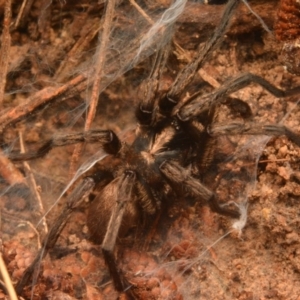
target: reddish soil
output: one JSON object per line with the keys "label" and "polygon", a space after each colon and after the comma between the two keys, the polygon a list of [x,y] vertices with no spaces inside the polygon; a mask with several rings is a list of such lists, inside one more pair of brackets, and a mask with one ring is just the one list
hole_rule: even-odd
{"label": "reddish soil", "polygon": [[[248,202],[247,221],[241,232],[231,228],[234,220],[215,214],[202,202],[191,203],[185,199],[174,199],[174,204],[146,237],[133,234],[119,241],[116,251],[119,266],[130,284],[136,299],[179,299],[300,300],[300,173],[299,166],[300,148],[284,136],[267,138],[241,135],[220,138],[217,149],[222,159],[214,162],[216,171],[202,175],[204,183],[216,192],[221,201]],[[97,38],[103,12],[103,1],[57,1],[35,0],[28,13],[24,10],[19,23],[14,28],[22,3],[13,3],[12,10],[11,43],[5,93],[0,114],[0,124],[4,154],[19,149],[19,134],[23,137],[26,150],[36,149],[38,144],[54,135],[82,131],[86,120],[85,103],[91,96],[92,73],[95,62],[94,54],[99,42]],[[49,211],[45,218],[47,225],[51,226],[64,207],[64,198],[55,202],[70,180],[71,157],[74,149],[73,145],[54,149],[44,157],[29,162],[30,170],[21,162],[15,163],[16,169],[6,173],[7,162],[1,162],[1,217],[3,256],[13,283],[17,283],[25,269],[32,262],[45,235],[45,227],[39,222],[43,214]],[[287,52],[282,55],[282,48],[294,44],[298,36],[281,37],[277,14],[278,0],[248,1],[252,8],[262,19],[269,30],[264,29],[260,21],[241,3],[222,42],[205,63],[186,92],[185,97],[199,91],[209,92],[230,78],[246,72],[260,75],[278,88],[287,89],[300,86],[300,81],[294,61],[289,73],[285,66],[292,64]],[[87,203],[75,210],[55,246],[39,265],[39,271],[18,296],[26,299],[117,299],[119,295],[114,288],[99,247],[91,242],[86,224]],[[136,124],[133,111],[143,95],[141,87],[149,73],[152,62],[148,57],[154,46],[136,62],[133,51],[137,49],[136,37],[139,31],[150,27],[148,18],[127,2],[120,1],[113,20],[108,53],[104,67],[106,74],[101,82],[102,91],[92,128],[112,129],[124,140],[131,142]],[[196,2],[189,2],[171,32],[173,41],[159,90],[166,90],[180,69],[196,54],[196,47],[210,37],[223,12],[223,5],[206,5]],[[298,106],[299,96],[278,99],[254,83],[230,96],[248,102],[253,114],[250,120],[256,123],[282,124],[300,134],[300,110]],[[169,1],[138,1],[152,21],[159,17]],[[43,207],[39,209],[37,203],[25,194],[24,188],[31,173],[35,179]],[[97,144],[85,146],[79,162],[84,162],[99,150]],[[218,117],[219,121],[227,121],[229,116],[236,121],[242,121],[241,117],[230,115],[227,108],[222,106]],[[0,299],[8,299],[4,286],[0,281]],[[1,22],[3,21],[4,1],[0,1]],[[67,84],[71,86],[61,93],[56,91]],[[80,84],[74,83],[74,78],[79,81],[83,73],[84,79]],[[281,1],[292,6],[296,1]],[[124,66],[132,60],[133,67]],[[125,68],[130,70],[124,75]]]}

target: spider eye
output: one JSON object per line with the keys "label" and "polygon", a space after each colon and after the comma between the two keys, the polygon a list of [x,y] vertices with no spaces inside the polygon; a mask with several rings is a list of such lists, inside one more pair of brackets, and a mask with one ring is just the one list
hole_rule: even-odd
{"label": "spider eye", "polygon": [[204,0],[205,5],[206,4],[213,5],[219,5],[224,4],[228,1],[226,0]]}
{"label": "spider eye", "polygon": [[126,177],[130,177],[131,178],[135,177],[135,172],[132,170],[125,170],[124,174],[125,174]]}
{"label": "spider eye", "polygon": [[161,99],[161,101],[159,103],[159,108],[163,115],[169,115],[174,107],[178,102],[178,100],[170,98],[167,94]]}
{"label": "spider eye", "polygon": [[179,122],[179,120],[177,119],[173,119],[172,123],[171,124],[178,132],[181,128]]}
{"label": "spider eye", "polygon": [[151,109],[143,108],[141,104],[136,110],[135,115],[138,121],[141,125],[149,126],[151,124],[152,120],[152,113],[153,113]]}
{"label": "spider eye", "polygon": [[109,134],[110,141],[105,144],[104,145],[103,147],[105,151],[109,154],[113,154],[113,155],[118,153],[121,148],[121,143],[119,139],[116,134],[112,131],[110,131]]}

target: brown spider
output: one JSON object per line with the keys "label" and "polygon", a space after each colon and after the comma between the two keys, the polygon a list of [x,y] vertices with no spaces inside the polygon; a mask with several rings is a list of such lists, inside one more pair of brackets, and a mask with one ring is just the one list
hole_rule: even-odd
{"label": "brown spider", "polygon": [[[96,143],[115,161],[114,168],[104,168],[94,174],[83,179],[68,197],[66,206],[44,240],[42,248],[29,268],[25,271],[21,280],[17,285],[17,291],[20,293],[32,275],[36,265],[49,249],[53,248],[72,211],[81,204],[82,200],[96,188],[99,192],[90,205],[87,224],[93,240],[101,244],[102,252],[115,287],[120,292],[127,291],[128,296],[133,296],[130,287],[124,275],[119,271],[114,252],[117,238],[125,235],[130,229],[142,224],[147,224],[169,207],[173,195],[188,194],[192,197],[204,200],[214,212],[239,219],[240,214],[239,210],[220,203],[215,193],[201,183],[200,178],[210,163],[213,152],[213,138],[222,135],[286,135],[291,141],[300,146],[300,136],[284,126],[276,124],[255,124],[246,120],[251,114],[250,107],[243,101],[230,98],[230,94],[243,88],[251,83],[256,83],[277,97],[287,97],[300,93],[300,87],[285,91],[278,89],[261,77],[251,74],[243,74],[227,82],[213,92],[200,96],[196,94],[183,102],[183,92],[192,81],[197,71],[218,44],[225,32],[232,15],[240,1],[229,0],[219,24],[210,40],[203,47],[199,47],[197,56],[179,72],[174,82],[166,93],[159,94],[155,89],[167,57],[167,52],[163,48],[154,55],[155,66],[147,82],[145,96],[136,109],[136,118],[138,122],[135,139],[131,145],[122,142],[112,130],[91,130],[84,132],[55,136],[36,151],[23,154],[11,152],[8,156],[12,161],[19,161],[35,159],[44,156],[53,148],[82,142]],[[243,123],[230,122],[222,123],[215,122],[219,105],[226,105],[245,119]]]}

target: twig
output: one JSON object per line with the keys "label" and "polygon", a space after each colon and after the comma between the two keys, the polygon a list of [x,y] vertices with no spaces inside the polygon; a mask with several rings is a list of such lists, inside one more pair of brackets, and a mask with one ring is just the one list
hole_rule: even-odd
{"label": "twig", "polygon": [[[179,27],[187,25],[192,29],[193,28],[197,33],[201,32],[201,40],[204,41],[211,36],[213,30],[217,25],[223,13],[219,6],[211,5],[205,5],[198,3],[190,3],[185,9],[178,21]],[[232,18],[232,26],[228,30],[227,35],[245,34],[256,30],[261,29],[262,25],[255,15],[251,14],[245,5],[242,5],[237,8],[237,13]],[[265,21],[267,28],[272,28],[276,19],[277,5],[279,4],[275,1],[254,1],[251,5],[254,11],[259,12],[260,17]]]}
{"label": "twig", "polygon": [[14,289],[13,285],[8,272],[4,261],[2,255],[2,253],[0,253],[0,272],[4,281],[6,289],[7,289],[8,294],[10,298],[10,300],[18,300],[16,292]]}
{"label": "twig", "polygon": [[154,22],[148,15],[135,1],[136,0],[129,0],[131,4],[135,7],[144,18],[152,25],[154,24]]}
{"label": "twig", "polygon": [[6,294],[8,294],[7,290],[5,286],[5,284],[1,279],[0,281],[0,289]]}
{"label": "twig", "polygon": [[219,24],[216,28],[211,38],[203,47],[200,45],[197,50],[198,54],[194,58],[191,63],[185,66],[178,74],[176,79],[173,83],[167,96],[171,99],[177,99],[180,95],[182,90],[184,90],[193,79],[198,69],[202,67],[203,64],[209,56],[211,52],[215,49],[220,42],[220,40],[224,35],[228,26],[232,16],[239,3],[239,0],[229,0],[225,8],[221,18]]}
{"label": "twig", "polygon": [[22,174],[15,166],[4,154],[0,149],[0,173],[7,183],[11,185],[20,184],[27,185],[24,177]]}
{"label": "twig", "polygon": [[25,102],[21,104],[16,107],[6,110],[0,114],[0,133],[8,125],[27,115],[32,112],[40,106],[68,92],[74,88],[74,92],[77,92],[76,88],[77,86],[84,87],[81,83],[86,80],[87,75],[88,74],[84,73],[72,79],[65,84],[59,87],[48,87],[41,90],[37,92],[33,95]]}
{"label": "twig", "polygon": [[208,83],[213,87],[216,89],[220,87],[220,83],[208,73],[207,73],[205,69],[201,68],[198,71],[198,73],[204,81]]}
{"label": "twig", "polygon": [[[16,20],[13,25],[14,28],[16,29],[19,25],[21,19],[23,15],[24,11],[25,8],[28,0],[24,0],[22,3],[22,4],[18,12],[18,14]],[[32,1],[31,1],[32,3],[34,2]]]}
{"label": "twig", "polygon": [[11,0],[6,0],[5,4],[5,8],[3,24],[3,29],[1,45],[1,49],[0,68],[1,69],[0,76],[0,103],[1,107],[4,99],[5,88],[6,84],[6,79],[9,61],[9,53],[11,42],[11,38],[9,29],[11,21]]}
{"label": "twig", "polygon": [[288,161],[289,163],[290,159],[273,159],[271,160],[259,160],[258,163],[269,163],[280,162],[284,162]]}
{"label": "twig", "polygon": [[18,15],[14,24],[14,28],[17,29],[19,26],[21,22],[22,26],[25,22],[26,17],[27,17],[29,12],[30,12],[32,4],[33,4],[34,0],[24,0],[20,9],[18,13]]}
{"label": "twig", "polygon": [[248,2],[249,1],[243,0],[242,0],[245,5],[249,10],[257,19],[261,24],[262,26],[266,31],[267,32],[272,35],[273,34],[271,30],[268,27],[261,17],[252,9]]}
{"label": "twig", "polygon": [[[86,121],[84,130],[87,131],[89,130],[94,119],[99,99],[100,89],[100,85],[103,73],[103,68],[105,60],[105,55],[108,42],[111,30],[111,25],[114,13],[115,5],[115,0],[111,0],[106,2],[106,8],[104,18],[103,29],[101,37],[101,42],[98,51],[95,73],[94,74],[94,80],[92,89],[91,98],[89,105],[89,109]],[[72,157],[70,169],[70,175],[72,176],[75,172],[76,166],[82,151],[83,144],[78,144],[75,148]]]}
{"label": "twig", "polygon": [[[38,210],[42,220],[41,222],[44,230],[44,234],[48,234],[48,228],[44,214],[45,214],[43,204],[39,193],[38,190],[35,179],[28,162],[24,161],[23,163],[24,169],[28,179],[28,184],[31,190],[33,196],[35,200],[35,204],[37,204]],[[25,153],[25,149],[23,141],[22,133],[20,131],[19,133],[21,153]]]}
{"label": "twig", "polygon": [[85,131],[89,130],[92,122],[94,118],[98,101],[100,89],[100,84],[102,77],[105,58],[105,54],[109,38],[110,30],[111,32],[111,27],[112,19],[114,14],[115,0],[111,0],[107,2],[107,5],[104,20],[103,28],[103,32],[101,38],[101,42],[100,47],[98,51],[98,57],[96,65],[95,79],[93,85],[89,110],[85,126]]}
{"label": "twig", "polygon": [[80,62],[82,57],[82,53],[84,53],[84,50],[95,37],[99,31],[100,27],[98,23],[93,23],[89,28],[86,34],[81,36],[77,41],[70,51],[67,54],[65,59],[60,65],[56,71],[55,76],[57,82],[62,82],[65,77],[72,73],[71,70]]}

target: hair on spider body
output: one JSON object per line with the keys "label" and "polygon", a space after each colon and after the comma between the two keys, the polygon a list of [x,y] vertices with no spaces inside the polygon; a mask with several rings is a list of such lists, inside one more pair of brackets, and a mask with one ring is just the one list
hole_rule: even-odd
{"label": "hair on spider body", "polygon": [[88,218],[88,224],[93,240],[100,244],[103,240],[106,228],[108,224],[110,213],[116,203],[120,181],[120,177],[127,172],[134,174],[133,184],[131,192],[131,200],[127,203],[121,227],[120,228],[119,236],[124,236],[129,229],[143,222],[141,218],[154,215],[166,204],[170,187],[167,187],[167,183],[162,176],[160,169],[161,164],[166,160],[187,161],[187,157],[183,157],[182,147],[189,148],[186,136],[183,141],[182,130],[170,120],[159,125],[154,129],[150,131],[145,131],[142,126],[138,126],[136,133],[136,137],[131,146],[124,142],[115,157],[118,161],[113,172],[113,179],[107,184],[94,200],[89,209]]}
{"label": "hair on spider body", "polygon": [[[205,110],[200,118],[206,121],[201,123],[199,118],[185,122],[180,121],[176,116],[166,116],[160,113],[154,123],[148,126],[140,124],[136,130],[136,137],[131,146],[124,142],[113,159],[118,159],[118,163],[113,173],[113,178],[95,198],[89,209],[87,222],[93,241],[99,243],[103,241],[111,212],[117,203],[122,176],[128,173],[133,174],[131,183],[130,196],[126,201],[126,206],[118,235],[122,237],[132,228],[145,223],[147,217],[157,214],[170,205],[171,194],[184,193],[194,197],[201,197],[210,204],[212,208],[226,215],[238,217],[239,212],[225,209],[218,205],[216,201],[209,202],[215,198],[213,194],[198,181],[203,172],[212,160],[214,154],[213,147],[213,140],[207,132],[207,127],[213,119],[214,112]],[[137,112],[137,120],[143,113]]]}

